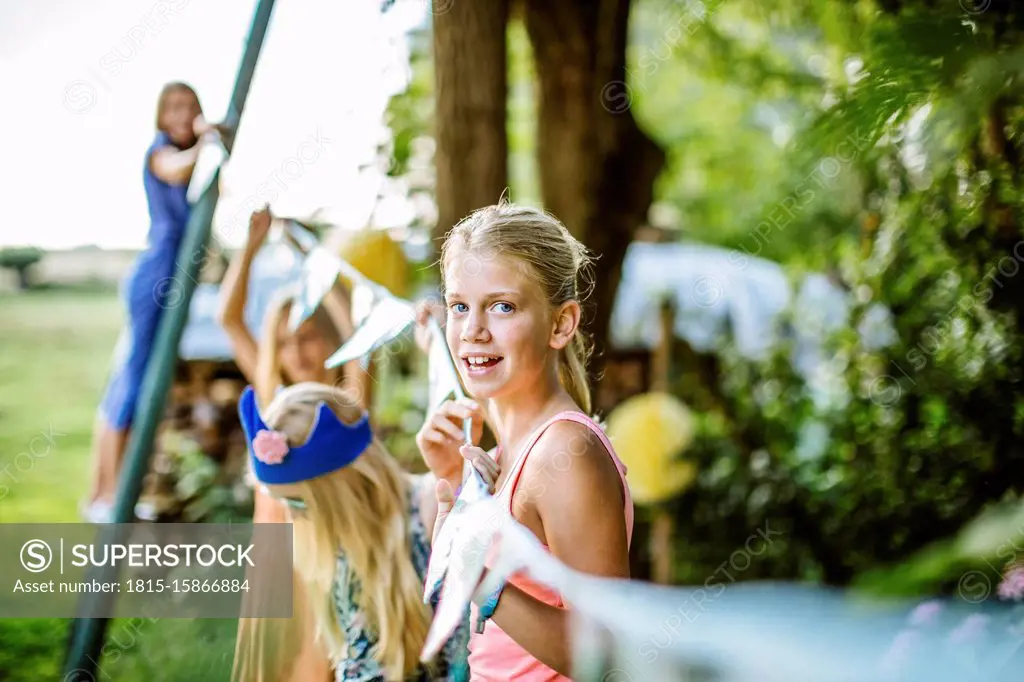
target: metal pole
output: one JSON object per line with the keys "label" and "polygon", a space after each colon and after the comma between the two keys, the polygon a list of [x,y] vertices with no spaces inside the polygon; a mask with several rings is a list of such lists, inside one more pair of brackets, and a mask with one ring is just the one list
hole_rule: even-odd
{"label": "metal pole", "polygon": [[[149,462],[155,434],[164,411],[166,399],[175,368],[180,340],[187,318],[202,259],[194,257],[207,248],[213,218],[219,195],[219,168],[192,210],[177,261],[184,274],[181,280],[181,303],[165,312],[160,322],[152,354],[148,363],[139,398],[140,409],[133,424],[120,478],[113,513],[113,524],[131,523]],[[114,599],[112,593],[87,594],[80,606],[80,611],[85,617],[73,621],[70,646],[65,667],[65,680],[95,680],[108,619],[94,616],[97,612],[109,611]],[[237,129],[274,6],[274,0],[259,0],[256,8],[225,120],[232,132]],[[98,579],[108,582],[117,579],[117,569],[107,567]],[[223,141],[229,154],[233,143],[233,134]]]}

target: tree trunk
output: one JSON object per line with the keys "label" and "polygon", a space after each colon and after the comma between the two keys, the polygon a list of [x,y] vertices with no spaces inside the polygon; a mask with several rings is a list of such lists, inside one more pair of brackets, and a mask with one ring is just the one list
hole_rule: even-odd
{"label": "tree trunk", "polygon": [[438,218],[434,236],[440,238],[456,223],[475,209],[496,203],[508,185],[506,119],[507,82],[506,69],[506,30],[508,19],[508,0],[436,0],[434,4],[433,44],[435,69],[435,132],[436,146],[435,157]]}
{"label": "tree trunk", "polygon": [[31,288],[32,281],[31,272],[32,265],[25,265],[17,268],[17,272],[19,287],[20,290],[27,291]]}
{"label": "tree trunk", "polygon": [[564,222],[568,229],[598,256],[593,273],[593,292],[587,308],[587,327],[596,347],[590,371],[593,379],[600,376],[612,307],[620,278],[623,256],[636,228],[644,222],[653,196],[653,182],[665,163],[664,151],[638,128],[630,110],[631,96],[626,80],[625,58],[630,0],[524,0],[527,29],[533,46],[539,83],[538,158],[544,206]]}

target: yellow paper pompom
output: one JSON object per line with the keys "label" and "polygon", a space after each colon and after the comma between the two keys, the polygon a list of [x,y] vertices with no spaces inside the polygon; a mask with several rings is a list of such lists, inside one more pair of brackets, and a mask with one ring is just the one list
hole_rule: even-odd
{"label": "yellow paper pompom", "polygon": [[[349,235],[341,245],[338,255],[371,280],[385,287],[393,294],[401,298],[407,297],[409,285],[409,264],[400,244],[391,239],[385,230],[363,229]],[[351,282],[341,277],[346,286],[351,286]]]}
{"label": "yellow paper pompom", "polygon": [[695,426],[693,416],[685,404],[670,394],[653,392],[631,397],[616,407],[607,417],[607,433],[618,455],[628,469],[627,476],[632,497],[637,504],[652,504],[665,500],[686,490],[694,481],[697,471],[694,463],[679,458],[693,440]]}

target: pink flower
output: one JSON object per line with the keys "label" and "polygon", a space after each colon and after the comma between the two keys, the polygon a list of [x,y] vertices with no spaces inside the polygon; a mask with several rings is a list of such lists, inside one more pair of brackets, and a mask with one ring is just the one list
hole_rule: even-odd
{"label": "pink flower", "polygon": [[256,436],[253,442],[253,448],[256,458],[265,464],[278,464],[282,462],[289,450],[285,435],[281,432],[273,431],[261,430]]}
{"label": "pink flower", "polygon": [[934,622],[943,608],[942,603],[936,599],[919,604],[910,615],[910,624],[916,627],[930,624]]}
{"label": "pink flower", "polygon": [[979,635],[983,633],[989,620],[988,616],[981,614],[972,614],[966,618],[964,622],[949,634],[949,640],[953,643],[965,643],[974,639]]}
{"label": "pink flower", "polygon": [[1008,600],[1019,600],[1024,599],[1024,567],[1017,567],[1009,571],[997,588],[998,595],[1001,599]]}

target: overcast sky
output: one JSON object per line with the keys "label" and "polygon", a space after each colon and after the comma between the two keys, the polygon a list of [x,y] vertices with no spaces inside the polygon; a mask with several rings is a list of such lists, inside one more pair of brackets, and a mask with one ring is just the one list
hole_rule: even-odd
{"label": "overcast sky", "polygon": [[[149,223],[141,177],[144,151],[153,138],[156,96],[164,82],[181,79],[195,86],[209,120],[224,116],[256,2],[247,0],[0,0],[0,79],[5,91],[0,117],[5,132],[0,176],[3,206],[0,245],[30,243],[53,249],[92,243],[111,248],[143,247]],[[359,222],[367,216],[376,191],[375,178],[357,174],[357,167],[371,157],[383,130],[382,114],[389,95],[404,86],[407,75],[403,30],[423,19],[425,0],[407,0],[382,19],[379,0],[278,0],[252,85],[233,157],[223,174],[222,193],[214,229],[227,243],[238,244],[243,232],[231,228],[251,198],[274,187],[278,211],[302,213],[326,206],[343,221]]]}

